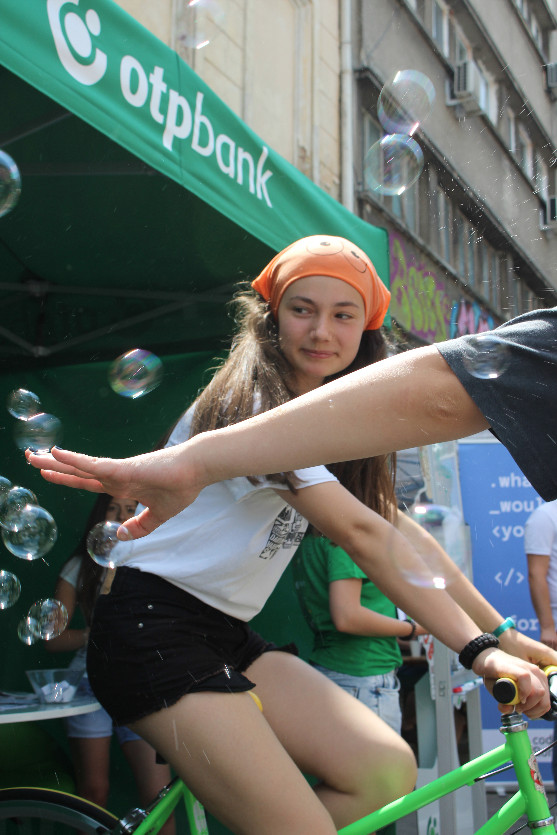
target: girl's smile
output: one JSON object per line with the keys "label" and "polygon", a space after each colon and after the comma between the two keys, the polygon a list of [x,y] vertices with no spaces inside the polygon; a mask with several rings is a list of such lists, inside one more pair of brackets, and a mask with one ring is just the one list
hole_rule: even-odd
{"label": "girl's smile", "polygon": [[281,300],[278,311],[279,339],[282,352],[292,367],[294,388],[299,395],[320,386],[325,378],[341,371],[350,365],[357,354],[365,324],[365,314],[363,301],[359,292],[344,281],[327,276],[309,276],[297,280],[288,287]]}

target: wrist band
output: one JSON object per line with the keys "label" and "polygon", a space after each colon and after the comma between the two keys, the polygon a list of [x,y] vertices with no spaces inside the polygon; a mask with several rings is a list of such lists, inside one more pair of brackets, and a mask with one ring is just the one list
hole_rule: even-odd
{"label": "wrist band", "polygon": [[472,665],[477,656],[486,649],[491,648],[495,648],[499,646],[499,641],[497,637],[490,633],[484,633],[469,642],[462,650],[459,655],[459,661],[464,668],[468,669],[472,669]]}
{"label": "wrist band", "polygon": [[403,636],[405,641],[406,640],[412,640],[415,636],[417,628],[415,621],[411,619],[407,619],[406,622],[410,624],[412,628],[411,627],[411,631],[407,636]]}
{"label": "wrist band", "polygon": [[502,633],[509,629],[516,629],[516,623],[511,617],[507,617],[492,633],[497,639]]}

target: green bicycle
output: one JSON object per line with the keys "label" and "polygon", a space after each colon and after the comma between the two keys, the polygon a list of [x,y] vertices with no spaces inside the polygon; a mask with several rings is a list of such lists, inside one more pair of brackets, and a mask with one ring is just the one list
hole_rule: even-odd
{"label": "green bicycle", "polygon": [[[469,786],[506,766],[514,768],[519,789],[474,835],[503,835],[525,814],[531,832],[543,831],[543,835],[557,835],[538,765],[527,731],[527,721],[523,715],[515,712],[501,717],[501,731],[505,739],[503,745],[478,757],[353,823],[339,830],[339,835],[366,835],[402,818],[464,786]],[[62,792],[36,788],[12,788],[0,790],[0,835],[71,835],[79,832],[96,835],[156,835],[179,804],[183,802],[191,835],[209,835],[204,809],[181,779],[175,778],[146,809],[136,808],[120,819],[92,803]],[[494,693],[500,702],[512,704],[513,683],[505,679],[496,683]],[[552,719],[557,716],[557,675],[553,671],[549,676],[552,710],[545,718]]]}

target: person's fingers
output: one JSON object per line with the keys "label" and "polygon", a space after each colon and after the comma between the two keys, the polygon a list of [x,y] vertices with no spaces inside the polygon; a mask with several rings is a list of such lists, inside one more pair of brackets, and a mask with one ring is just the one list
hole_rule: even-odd
{"label": "person's fingers", "polygon": [[107,492],[103,484],[99,481],[88,476],[79,476],[68,473],[64,473],[57,471],[41,469],[41,476],[48,482],[59,485],[78,489],[82,489],[91,492]]}
{"label": "person's fingers", "polygon": [[118,539],[125,541],[142,538],[156,529],[160,525],[167,519],[158,518],[151,512],[149,508],[145,508],[140,514],[129,519],[120,526],[117,532]]}

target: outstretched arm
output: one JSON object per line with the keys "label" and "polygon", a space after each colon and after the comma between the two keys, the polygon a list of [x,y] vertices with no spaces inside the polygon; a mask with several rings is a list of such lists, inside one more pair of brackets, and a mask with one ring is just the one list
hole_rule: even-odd
{"label": "outstretched arm", "polygon": [[27,454],[31,464],[41,468],[46,479],[55,483],[135,498],[149,509],[125,524],[129,538],[144,536],[190,503],[205,485],[233,477],[284,471],[315,465],[373,456],[411,447],[459,438],[480,431],[489,425],[434,346],[428,346],[394,356],[328,384],[275,409],[228,428],[200,435],[183,445],[125,460],[98,459],[58,450],[51,456]]}

